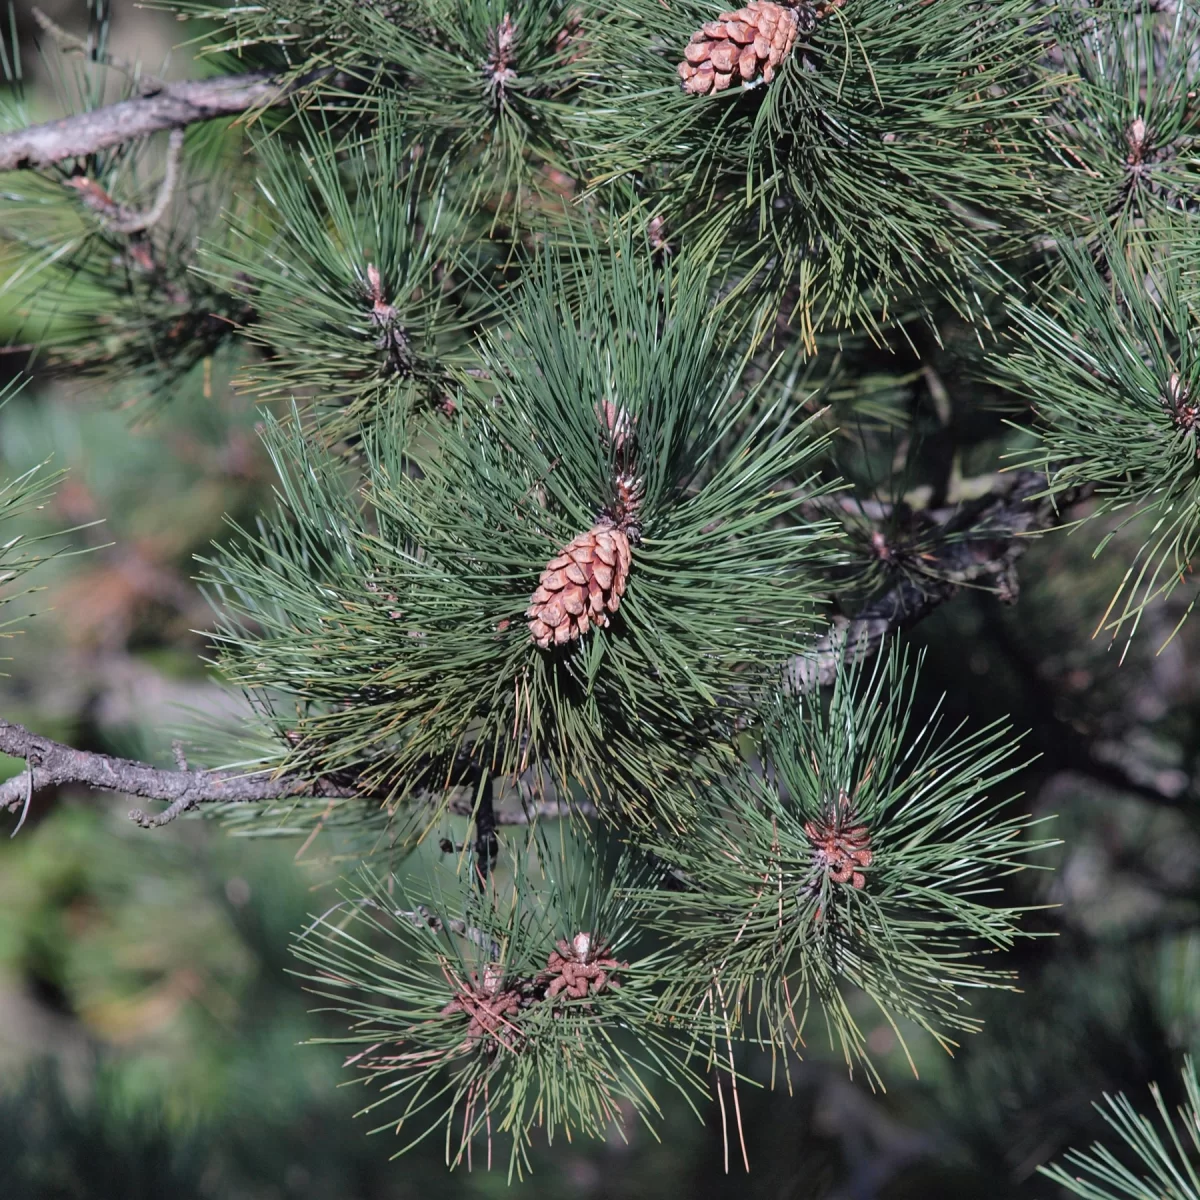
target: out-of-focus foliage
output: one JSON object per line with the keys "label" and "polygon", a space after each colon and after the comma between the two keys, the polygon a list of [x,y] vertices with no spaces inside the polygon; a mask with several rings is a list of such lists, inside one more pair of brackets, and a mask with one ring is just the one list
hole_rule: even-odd
{"label": "out-of-focus foliage", "polygon": [[[28,467],[14,476],[0,480],[0,590],[0,605],[9,603],[14,597],[13,585],[45,560],[47,553],[44,543],[55,535],[51,533],[32,532],[18,528],[21,519],[47,507],[61,475],[47,470],[48,461]],[[0,408],[10,399],[15,389],[10,387],[0,390]]]}

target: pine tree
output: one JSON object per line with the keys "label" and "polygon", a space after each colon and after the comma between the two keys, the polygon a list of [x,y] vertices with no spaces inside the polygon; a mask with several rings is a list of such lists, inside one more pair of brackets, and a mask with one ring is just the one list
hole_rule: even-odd
{"label": "pine tree", "polygon": [[[69,114],[44,126],[26,106],[16,30],[0,46],[9,88],[0,108],[7,302],[21,312],[30,373],[80,381],[148,423],[224,387],[253,409],[276,476],[274,501],[230,523],[196,567],[213,609],[208,654],[246,714],[238,728],[200,728],[174,769],[85,753],[0,720],[0,748],[27,767],[0,787],[0,806],[23,817],[36,790],[74,782],[167,805],[131,815],[147,828],[200,814],[246,836],[292,837],[342,871],[341,897],[317,909],[292,946],[301,983],[344,1020],[347,1068],[370,1093],[362,1108],[405,1149],[428,1137],[444,1143],[447,1164],[526,1174],[535,1139],[603,1137],[634,1120],[654,1128],[671,1093],[698,1111],[714,1091],[734,1147],[753,1053],[767,1052],[776,1084],[818,1036],[874,1087],[887,1082],[864,1032],[865,1000],[898,1035],[953,1048],[981,1025],[972,999],[1020,989],[1013,947],[1048,932],[1023,871],[1044,866],[1057,834],[1005,787],[1023,763],[1022,719],[944,729],[903,633],[958,595],[1019,602],[1018,562],[1033,536],[1067,525],[1128,568],[1095,624],[1128,652],[1148,611],[1185,591],[1173,637],[1193,608],[1200,537],[1200,274],[1196,4],[758,0],[737,11],[695,0],[599,6],[573,0],[299,0],[235,6],[174,0],[197,48],[197,79],[168,84],[110,56],[102,5],[82,39],[38,18]],[[0,517],[15,520],[56,481],[43,471],[6,484]],[[5,583],[38,564],[27,540],[4,539]],[[1143,1194],[1100,1152],[1077,1161],[1099,1178]]]}

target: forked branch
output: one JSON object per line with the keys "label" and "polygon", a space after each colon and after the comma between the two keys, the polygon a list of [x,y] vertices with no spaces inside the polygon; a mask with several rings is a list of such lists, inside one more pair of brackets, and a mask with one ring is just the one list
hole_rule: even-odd
{"label": "forked branch", "polygon": [[1012,602],[1017,593],[1016,563],[1031,544],[1031,536],[1067,522],[1067,509],[1091,495],[1091,488],[1081,488],[1068,495],[1045,497],[1046,478],[1035,471],[1027,470],[999,476],[994,490],[972,502],[925,514],[935,528],[940,527],[941,545],[927,557],[920,576],[899,578],[892,587],[868,603],[848,620],[842,620],[812,647],[788,661],[785,671],[785,688],[797,695],[834,683],[841,660],[856,661],[872,658],[895,633],[915,626],[967,585],[989,590]]}

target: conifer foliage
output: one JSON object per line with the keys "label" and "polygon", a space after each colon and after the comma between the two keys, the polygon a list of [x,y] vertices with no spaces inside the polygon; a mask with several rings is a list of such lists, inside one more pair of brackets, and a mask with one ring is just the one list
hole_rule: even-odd
{"label": "conifer foliage", "polygon": [[903,740],[914,674],[900,656],[880,659],[866,680],[853,671],[838,675],[827,705],[778,700],[764,718],[764,770],[728,779],[706,794],[707,813],[688,834],[657,847],[658,855],[678,866],[685,888],[647,892],[644,902],[668,939],[702,967],[680,983],[685,1010],[704,998],[718,1010],[745,1016],[749,1029],[783,1056],[801,1044],[810,1008],[817,1008],[848,1061],[870,1063],[857,1019],[840,994],[845,981],[870,998],[894,1027],[907,1018],[950,1046],[949,1030],[971,1031],[977,1023],[964,1011],[966,989],[1010,986],[1003,972],[987,965],[987,949],[1007,946],[1019,933],[1019,912],[978,898],[1045,844],[1028,837],[1029,817],[1003,815],[1004,800],[991,792],[1017,767],[1011,735],[1000,727],[948,739],[939,737],[936,718]]}
{"label": "conifer foliage", "polygon": [[[28,138],[17,43],[6,44],[0,164],[21,171],[4,198],[9,298],[27,311],[33,368],[95,381],[160,420],[181,388],[209,398],[217,385],[262,408],[261,433],[276,472],[274,505],[231,525],[197,568],[212,604],[211,657],[247,714],[234,739],[186,778],[155,825],[199,807],[240,833],[304,838],[343,870],[342,895],[296,934],[297,975],[346,1024],[347,1067],[370,1091],[364,1109],[405,1148],[434,1136],[451,1165],[526,1173],[534,1141],[657,1123],[666,1095],[734,1097],[764,1047],[783,1072],[819,1030],[853,1071],[882,1084],[862,1023],[874,1011],[899,1035],[951,1047],[980,1026],[970,997],[1018,987],[1007,953],[1034,929],[1024,867],[1043,865],[1054,834],[1012,794],[1021,722],[943,728],[901,633],[966,588],[1016,602],[1023,534],[1118,511],[1142,540],[1102,626],[1133,634],[1145,609],[1188,581],[1200,538],[1195,6],[835,0],[724,8],[706,1],[268,0],[255,5],[178,4],[209,67],[269,80],[232,123],[155,107],[165,93],[130,78],[128,101],[149,125],[90,148]],[[925,452],[931,410],[944,443],[978,419],[983,482],[963,480],[963,453]],[[93,133],[112,118],[94,81],[72,97]],[[0,493],[0,517],[39,495],[32,475]],[[97,17],[86,78],[114,74]]]}

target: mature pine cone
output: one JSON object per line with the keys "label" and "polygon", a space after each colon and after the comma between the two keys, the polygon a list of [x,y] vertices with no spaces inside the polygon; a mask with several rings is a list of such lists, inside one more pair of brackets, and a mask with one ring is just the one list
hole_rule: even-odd
{"label": "mature pine cone", "polygon": [[576,640],[593,625],[607,626],[609,613],[616,612],[625,591],[631,563],[630,544],[626,532],[606,519],[572,540],[561,553],[550,561],[541,576],[526,613],[532,638],[541,648]]}
{"label": "mature pine cone", "polygon": [[760,74],[764,82],[770,82],[779,66],[791,51],[798,32],[810,32],[817,22],[845,4],[845,0],[812,0],[802,3],[778,4],[765,0],[750,0],[743,9],[724,13],[692,35],[678,70],[685,91],[700,94],[724,90],[735,82],[752,83]]}
{"label": "mature pine cone", "polygon": [[678,70],[685,91],[700,94],[723,90],[738,81],[750,83],[760,75],[766,83],[772,80],[779,65],[792,49],[800,25],[796,10],[765,0],[751,0],[745,7],[734,12],[722,13],[717,20],[708,22],[694,34],[684,52],[686,61],[679,65]]}

